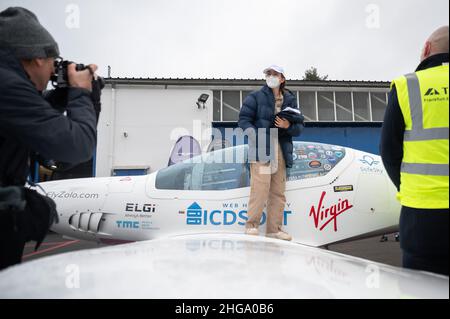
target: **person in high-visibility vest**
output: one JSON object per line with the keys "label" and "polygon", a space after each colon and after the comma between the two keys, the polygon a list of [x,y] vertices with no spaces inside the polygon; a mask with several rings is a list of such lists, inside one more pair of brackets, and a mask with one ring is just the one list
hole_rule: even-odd
{"label": "person in high-visibility vest", "polygon": [[449,27],[445,26],[436,30],[427,40],[422,51],[420,64],[415,72],[395,79],[392,84],[382,130],[380,149],[382,160],[388,174],[398,190],[397,196],[402,206],[400,221],[400,241],[403,257],[403,267],[448,275],[449,269],[449,118]]}

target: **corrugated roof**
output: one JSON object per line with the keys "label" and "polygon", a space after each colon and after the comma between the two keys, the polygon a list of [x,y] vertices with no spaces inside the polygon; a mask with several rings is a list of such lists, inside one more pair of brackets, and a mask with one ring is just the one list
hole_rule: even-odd
{"label": "corrugated roof", "polygon": [[[217,86],[221,87],[226,86],[259,86],[264,84],[266,80],[260,79],[228,79],[182,78],[141,78],[143,77],[135,78],[130,78],[105,78],[107,84],[119,84],[142,85],[171,85],[184,86],[182,85],[191,86]],[[288,79],[288,86],[320,87],[354,87],[389,88],[391,82],[385,81],[365,81],[343,80],[308,81],[306,80],[296,80]]]}

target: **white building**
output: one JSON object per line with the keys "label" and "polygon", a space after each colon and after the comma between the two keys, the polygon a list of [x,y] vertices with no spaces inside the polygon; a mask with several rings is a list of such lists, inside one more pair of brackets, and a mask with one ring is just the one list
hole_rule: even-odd
{"label": "white building", "polygon": [[[151,172],[167,166],[171,151],[179,136],[186,135],[195,136],[205,151],[211,139],[211,128],[225,124],[232,127],[236,125],[240,108],[245,97],[252,91],[260,89],[265,82],[261,80],[167,79],[136,79],[112,78],[108,80],[102,95],[102,111],[98,128],[98,146],[95,160],[96,176],[110,176],[120,170],[133,170],[137,173]],[[297,80],[288,80],[288,88],[297,95],[298,103],[308,123],[327,123],[331,126],[335,123],[348,125],[366,123],[381,123],[385,109],[389,87],[389,82],[335,81],[323,81],[317,82]],[[204,104],[196,102],[203,93],[210,96]]]}

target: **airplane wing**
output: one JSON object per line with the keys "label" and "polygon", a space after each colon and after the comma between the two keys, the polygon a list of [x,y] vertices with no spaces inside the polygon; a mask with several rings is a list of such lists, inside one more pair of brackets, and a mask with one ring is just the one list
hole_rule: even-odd
{"label": "airplane wing", "polygon": [[171,237],[102,248],[68,253],[49,257],[12,267],[0,273],[0,298],[191,298],[214,299],[269,298],[273,299],[326,298],[449,298],[449,278],[424,272],[402,269],[309,246],[266,238],[234,234],[197,234]]}

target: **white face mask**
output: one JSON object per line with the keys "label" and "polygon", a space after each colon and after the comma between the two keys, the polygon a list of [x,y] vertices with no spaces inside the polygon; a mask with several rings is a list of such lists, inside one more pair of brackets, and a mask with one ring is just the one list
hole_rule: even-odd
{"label": "white face mask", "polygon": [[266,76],[266,82],[269,87],[273,89],[279,87],[281,83],[279,78],[275,76],[271,75],[270,76]]}

